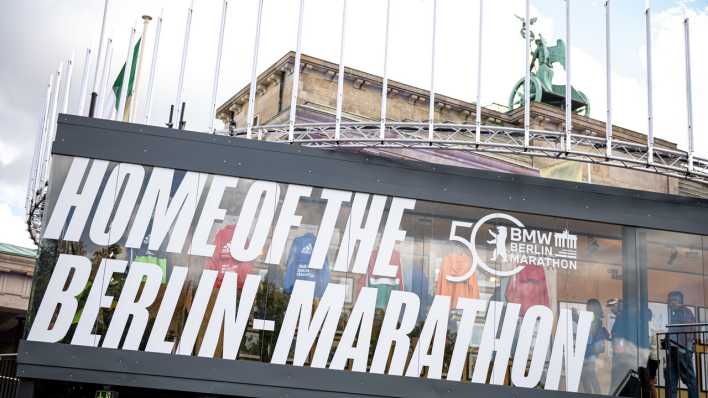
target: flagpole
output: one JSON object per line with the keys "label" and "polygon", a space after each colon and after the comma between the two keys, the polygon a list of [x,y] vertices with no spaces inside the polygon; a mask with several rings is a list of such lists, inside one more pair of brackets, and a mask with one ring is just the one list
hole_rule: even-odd
{"label": "flagpole", "polygon": [[52,102],[52,110],[50,122],[50,131],[51,133],[49,142],[53,142],[56,130],[56,126],[59,110],[59,96],[62,84],[63,76],[64,64],[65,63],[61,62],[57,70],[56,75],[56,84]]}
{"label": "flagpole", "polygon": [[571,4],[570,6],[571,0],[566,0],[566,44],[565,48],[566,68],[565,106],[565,140],[566,152],[570,152],[572,149],[572,94],[571,71]]}
{"label": "flagpole", "polygon": [[605,31],[606,49],[606,88],[607,104],[606,137],[606,156],[608,159],[612,157],[613,122],[612,121],[612,97],[611,82],[612,80],[611,73],[611,7],[610,0],[606,0],[605,5],[605,25],[606,33]]}
{"label": "flagpole", "polygon": [[34,146],[34,150],[30,180],[28,186],[29,195],[27,206],[28,213],[38,189],[38,175],[41,159],[41,154],[43,154],[47,129],[51,97],[51,93],[53,86],[54,78],[54,74],[50,74],[45,96],[45,100],[40,127],[38,130],[36,140]]}
{"label": "flagpole", "polygon": [[44,119],[42,127],[42,133],[39,145],[39,151],[37,157],[37,171],[35,174],[34,188],[35,192],[39,192],[41,181],[44,165],[44,154],[46,150],[45,148],[47,144],[50,127],[52,99],[52,91],[55,85],[55,73],[51,73],[47,90],[47,95]]}
{"label": "flagpole", "polygon": [[209,119],[209,131],[211,134],[215,134],[214,124],[214,120],[216,116],[216,110],[217,104],[216,104],[219,80],[221,61],[223,48],[224,36],[227,14],[228,4],[228,0],[223,0],[222,13],[220,26],[216,61],[211,101],[211,105]]}
{"label": "flagpole", "polygon": [[652,53],[651,26],[651,9],[650,0],[646,0],[645,16],[646,20],[646,45],[647,67],[647,87],[648,123],[647,146],[647,161],[649,164],[653,163],[654,153],[654,131],[653,108],[653,98]]}
{"label": "flagpole", "polygon": [[107,39],[106,53],[101,74],[102,76],[98,94],[98,104],[97,113],[100,117],[104,117],[105,99],[109,94],[109,90],[107,86],[109,77],[113,50],[112,45],[112,38]]}
{"label": "flagpole", "polygon": [[[190,34],[191,23],[193,11],[194,4],[194,0],[191,0],[190,6],[188,10],[183,46],[177,93],[175,104],[175,108],[177,115],[181,114],[183,105],[182,104],[182,97],[183,83],[186,65]],[[182,129],[181,128],[182,119],[178,123],[178,129]]]}
{"label": "flagpole", "polygon": [[335,125],[335,140],[339,140],[341,133],[341,124],[343,108],[343,98],[345,67],[344,60],[345,48],[346,26],[347,5],[347,0],[343,0],[341,29],[340,42],[340,52],[338,74],[337,99]]}
{"label": "flagpole", "polygon": [[31,206],[33,199],[35,190],[34,189],[35,183],[36,165],[38,154],[38,150],[42,136],[44,122],[46,115],[43,111],[40,116],[40,127],[37,131],[36,135],[33,149],[33,153],[30,171],[29,178],[27,182],[26,199],[25,205],[26,215],[30,215]]}
{"label": "flagpole", "polygon": [[128,87],[130,83],[130,78],[132,71],[132,60],[134,52],[134,42],[136,31],[135,27],[131,27],[128,51],[126,58],[120,92],[118,99],[118,109],[115,116],[115,120],[125,121],[125,117],[126,101],[128,93]]}
{"label": "flagpole", "polygon": [[[47,144],[49,131],[51,123],[51,115],[50,115],[52,96],[52,91],[55,87],[55,76],[53,72],[50,77],[46,92],[45,109],[40,142],[39,151],[37,158],[37,165],[38,173],[42,165],[42,158]],[[37,179],[38,175],[35,173],[35,190],[38,190],[37,183],[38,183]]]}
{"label": "flagpole", "polygon": [[381,99],[380,135],[382,142],[385,138],[385,134],[387,114],[387,104],[388,82],[388,67],[389,43],[390,37],[389,33],[390,25],[390,20],[391,0],[387,0],[386,9],[385,35],[384,48],[384,60],[383,77]]}
{"label": "flagpole", "polygon": [[483,25],[483,6],[484,0],[479,0],[478,44],[478,53],[477,90],[476,117],[476,123],[475,140],[476,144],[479,144],[481,140],[481,120],[482,116],[481,95],[482,73],[482,67]]}
{"label": "flagpole", "polygon": [[687,107],[688,137],[688,169],[689,173],[693,173],[694,163],[694,142],[693,119],[693,106],[692,83],[691,61],[690,46],[690,33],[689,18],[686,14],[684,18],[684,29],[685,61],[686,85]]}
{"label": "flagpole", "polygon": [[297,100],[299,93],[299,86],[302,44],[302,35],[305,6],[305,0],[300,0],[296,49],[293,73],[293,80],[291,92],[290,110],[289,117],[289,127],[288,138],[291,143],[294,139],[294,131],[296,119],[297,105]]}
{"label": "flagpole", "polygon": [[260,37],[262,18],[263,4],[263,0],[259,0],[258,7],[256,29],[254,41],[250,87],[248,103],[247,120],[246,119],[247,131],[246,135],[248,139],[252,139],[253,120],[255,108],[256,85],[259,47],[260,43]]}
{"label": "flagpole", "polygon": [[26,198],[25,205],[26,215],[30,215],[31,205],[33,201],[34,193],[35,178],[36,166],[39,148],[42,136],[44,122],[46,115],[43,108],[43,111],[40,115],[40,120],[39,129],[37,130],[33,147],[33,153],[29,177],[27,181]]}
{"label": "flagpole", "polygon": [[432,34],[431,57],[430,93],[429,110],[428,140],[431,141],[434,139],[434,123],[435,101],[435,74],[436,52],[437,17],[437,0],[433,0],[433,17]]}
{"label": "flagpole", "polygon": [[89,117],[93,117],[95,109],[96,104],[99,79],[100,63],[102,54],[104,37],[105,33],[105,28],[109,6],[109,0],[105,0],[99,40],[98,47],[98,51],[96,60],[95,71],[93,81],[93,88],[90,101],[89,113]]}
{"label": "flagpole", "polygon": [[163,17],[163,12],[162,10],[160,16],[158,19],[156,29],[155,43],[154,44],[151,65],[149,75],[146,104],[145,124],[150,124],[150,120],[152,111],[152,98],[157,62],[158,53],[159,49],[160,37],[162,23]]}
{"label": "flagpole", "polygon": [[90,63],[91,49],[87,47],[86,51],[83,69],[82,73],[80,98],[79,105],[77,110],[79,115],[84,116],[85,107],[88,87],[89,70]]}
{"label": "flagpole", "polygon": [[67,62],[67,66],[66,81],[63,99],[62,102],[62,113],[67,114],[68,110],[70,94],[71,84],[73,74],[74,54],[73,52],[70,59]]}
{"label": "flagpole", "polygon": [[137,102],[140,85],[144,50],[148,31],[148,26],[153,17],[146,15],[142,15],[143,23],[143,28],[142,35],[140,39],[140,46],[137,64],[137,69],[135,75],[135,82],[131,96],[130,96],[126,105],[129,109],[129,121],[133,123],[138,102]]}
{"label": "flagpole", "polygon": [[46,181],[46,177],[51,150],[51,146],[54,140],[56,130],[59,94],[61,87],[61,80],[63,67],[63,63],[60,63],[55,76],[55,81],[54,92],[52,96],[50,116],[48,120],[48,126],[45,144],[42,155],[42,164],[41,181],[42,183]]}
{"label": "flagpole", "polygon": [[[107,60],[109,66],[106,68],[106,72],[108,75],[104,80],[104,87],[102,91],[107,94],[102,100],[101,98],[102,107],[100,110],[104,119],[112,119],[112,113],[115,109],[115,100],[116,96],[113,94],[112,85],[110,78],[110,74],[112,62],[114,52],[114,47],[112,47],[108,55]],[[114,103],[109,106],[109,110],[110,111],[106,112],[106,103],[111,103],[106,100],[106,98],[112,98]],[[109,96],[108,93],[112,93]]]}
{"label": "flagpole", "polygon": [[529,147],[530,111],[530,67],[531,69],[530,60],[531,43],[530,34],[530,0],[526,0],[525,5],[525,21],[524,25],[525,39],[525,63],[524,98],[524,147]]}

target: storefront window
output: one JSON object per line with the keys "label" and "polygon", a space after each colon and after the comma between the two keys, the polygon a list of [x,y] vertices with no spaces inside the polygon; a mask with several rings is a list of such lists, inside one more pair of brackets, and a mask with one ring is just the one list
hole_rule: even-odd
{"label": "storefront window", "polygon": [[647,357],[650,369],[652,360],[658,361],[656,384],[665,391],[667,397],[675,397],[681,389],[690,397],[696,397],[699,390],[700,367],[705,367],[705,356],[700,353],[703,341],[702,334],[707,329],[700,327],[683,327],[679,324],[695,324],[701,321],[705,306],[705,283],[703,238],[699,236],[661,231],[640,230],[641,243],[639,246],[647,272],[648,284],[647,300],[649,328],[651,338],[650,351]]}
{"label": "storefront window", "polygon": [[[705,320],[708,240],[704,237],[574,220],[319,188],[57,156],[54,160],[41,255],[34,285],[30,323],[40,321],[39,311],[61,254],[82,257],[91,263],[87,284],[76,291],[79,305],[59,343],[277,363],[472,382],[567,390],[609,395],[621,391],[628,379],[651,359],[661,360],[657,336],[671,321],[671,297],[680,295],[680,303],[698,319]],[[95,199],[73,199],[73,208],[57,201],[62,191],[72,190],[88,197],[93,189]],[[147,274],[140,279],[128,280],[132,267],[159,269],[159,279]],[[146,316],[121,310],[142,302],[149,303]],[[64,315],[57,306],[46,324],[58,328]],[[225,289],[236,291],[237,305],[230,301]],[[52,335],[49,326],[42,336],[48,342]]]}

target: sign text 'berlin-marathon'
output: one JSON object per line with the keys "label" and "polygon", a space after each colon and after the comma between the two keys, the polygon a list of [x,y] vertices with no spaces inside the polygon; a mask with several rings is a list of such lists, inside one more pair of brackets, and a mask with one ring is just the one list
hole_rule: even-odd
{"label": "sign text 'berlin-marathon'", "polygon": [[[273,232],[264,262],[279,265],[291,229],[299,226],[302,218],[295,213],[300,200],[311,196],[313,187],[288,185],[277,219],[275,215],[280,194],[276,182],[253,181],[239,210],[219,208],[227,188],[237,188],[238,178],[187,172],[175,192],[171,190],[175,170],[154,167],[148,178],[144,167],[123,162],[112,169],[105,182],[109,161],[74,158],[45,230],[44,238],[79,242],[88,223],[90,240],[103,247],[124,240],[126,248],[139,248],[149,230],[149,250],[160,250],[169,232],[166,251],[180,254],[191,231],[188,255],[211,256],[215,246],[207,242],[214,222],[223,220],[227,213],[239,213],[238,224],[230,245],[231,255],[238,261],[253,261],[263,252],[271,228]],[[314,348],[309,366],[342,370],[351,359],[353,371],[420,377],[425,368],[429,378],[442,378],[451,301],[449,296],[435,295],[412,353],[410,335],[419,319],[420,299],[414,292],[392,291],[370,364],[369,356],[377,293],[376,288],[362,287],[329,363],[337,327],[344,307],[346,292],[345,284],[329,283],[313,314],[315,282],[299,280],[294,285],[277,340],[271,362],[285,365],[294,340],[294,366],[303,366]],[[577,391],[593,313],[580,310],[576,324],[569,310],[561,309],[553,332],[554,316],[550,307],[539,305],[529,308],[520,320],[520,304],[462,298],[456,304],[461,318],[445,379],[460,381],[477,315],[487,314],[471,381],[485,384],[491,366],[491,384],[503,384],[513,349],[512,384],[523,387],[535,387],[541,384],[547,359],[544,389],[560,389],[563,365],[566,391]],[[158,265],[133,262],[129,270],[127,260],[102,259],[96,274],[103,282],[92,284],[70,344],[138,351],[149,320],[148,308],[156,300],[163,276]],[[326,202],[309,266],[321,269],[343,204],[350,203],[351,208],[344,235],[352,238],[341,242],[332,271],[365,274],[380,225],[384,224],[373,272],[375,276],[395,277],[398,268],[390,263],[395,244],[404,240],[407,232],[399,228],[405,211],[415,209],[415,200],[392,197],[385,223],[383,216],[389,197],[323,188],[319,197]],[[28,340],[54,343],[64,340],[79,309],[77,297],[88,285],[92,266],[88,257],[60,254],[28,336]],[[177,342],[167,340],[167,332],[188,273],[186,267],[174,266],[144,351],[192,355],[218,272],[203,269],[184,328]],[[237,302],[237,274],[226,271],[198,353],[202,357],[213,357],[223,329],[223,359],[236,359],[262,276],[248,275]],[[480,226],[499,217],[517,225],[508,230],[497,225],[492,240],[497,246],[493,257],[510,256],[529,248],[531,233],[513,216],[495,212],[473,224],[454,221],[449,238],[470,248],[473,260],[468,278],[479,268],[500,277],[515,275],[524,267],[517,264],[512,270],[500,271],[488,266],[477,253],[475,241]],[[115,298],[106,292],[113,275],[128,272],[104,337],[93,332],[99,310],[112,308]],[[566,230],[553,244],[566,249],[560,252],[541,251],[536,257],[576,256]],[[210,177],[211,181],[201,213],[193,224],[198,202]],[[456,236],[457,227],[473,227],[471,241]],[[536,236],[538,247],[552,246],[549,238]],[[504,234],[510,234],[509,253]],[[262,328],[273,321],[259,320]],[[88,220],[95,205],[93,220]]]}

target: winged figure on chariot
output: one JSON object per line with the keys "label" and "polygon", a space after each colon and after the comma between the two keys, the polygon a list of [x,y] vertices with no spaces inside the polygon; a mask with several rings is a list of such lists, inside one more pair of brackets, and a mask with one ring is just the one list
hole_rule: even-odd
{"label": "winged figure on chariot", "polygon": [[[529,22],[529,32],[530,40],[533,46],[530,66],[530,100],[534,102],[540,102],[560,107],[565,107],[566,85],[553,85],[554,74],[553,65],[558,62],[565,70],[566,66],[566,43],[558,38],[554,46],[549,47],[544,37],[540,33],[536,33],[530,28],[537,22],[537,18],[531,18]],[[572,108],[573,112],[586,116],[590,114],[590,103],[586,95],[581,91],[572,88]],[[515,85],[509,99],[509,109],[515,109],[524,105],[525,86],[525,78],[521,78]],[[526,39],[526,32],[525,19],[520,17],[516,16],[523,23],[520,32],[522,38]]]}

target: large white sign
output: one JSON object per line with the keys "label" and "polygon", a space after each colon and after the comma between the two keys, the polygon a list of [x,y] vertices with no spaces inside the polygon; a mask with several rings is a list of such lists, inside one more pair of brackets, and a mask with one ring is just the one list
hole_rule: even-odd
{"label": "large white sign", "polygon": [[[512,357],[511,381],[515,386],[560,389],[562,378],[567,391],[577,391],[593,313],[581,310],[576,323],[569,310],[560,310],[556,320],[551,309],[543,305],[532,306],[521,317],[520,304],[460,298],[453,309],[462,316],[450,357],[445,356],[451,297],[435,295],[414,347],[410,337],[420,316],[420,297],[409,291],[392,291],[376,341],[372,342],[377,289],[363,286],[356,298],[337,346],[333,349],[335,334],[345,305],[346,285],[329,282],[320,300],[315,301],[315,282],[297,279],[281,324],[271,363],[285,364],[294,344],[293,365],[302,367],[313,352],[309,366],[342,370],[351,359],[353,371],[442,379],[445,358],[449,358],[446,380],[460,381],[475,327],[482,327],[482,339],[472,373],[472,382],[503,384]],[[256,180],[250,186],[239,209],[219,208],[227,188],[237,188],[240,179],[187,172],[174,190],[174,170],[154,168],[148,177],[143,166],[119,164],[108,173],[108,162],[75,157],[44,230],[44,238],[79,242],[84,237],[100,247],[120,242],[129,249],[147,245],[149,249],[211,257],[216,247],[208,240],[214,224],[230,214],[238,214],[238,223],[229,246],[231,256],[237,261],[252,261],[265,253],[264,263],[280,264],[290,231],[301,226],[302,218],[296,211],[299,202],[314,195],[312,186],[288,185],[280,206],[279,184]],[[159,265],[106,258],[101,261],[82,309],[77,298],[89,285],[92,264],[88,257],[60,254],[27,337],[31,341],[58,342],[65,339],[79,310],[81,314],[69,344],[138,351],[150,317],[147,307],[155,305],[163,276]],[[162,297],[144,351],[192,356],[203,322],[208,322],[197,355],[213,358],[223,331],[223,358],[236,360],[262,277],[256,273],[239,282],[236,273],[226,271],[218,288],[216,283],[218,271],[203,269],[182,333],[175,341],[166,336],[188,273],[186,267],[174,266]],[[407,237],[400,225],[405,212],[414,210],[416,200],[329,189],[322,189],[318,199],[326,202],[311,255],[310,268],[321,268],[334,236],[336,222],[345,205],[349,207],[347,223],[331,271],[365,274],[378,241],[372,276],[396,278],[399,266],[391,263],[395,246]],[[508,277],[520,272],[524,266],[555,266],[553,260],[574,260],[577,238],[567,232],[555,233],[527,229],[520,220],[500,212],[483,217],[475,224],[453,221],[449,238],[469,248],[473,266],[458,280],[467,280],[478,268],[495,276]],[[99,310],[112,308],[114,312],[104,336],[93,332]],[[108,293],[109,282],[119,274],[127,274],[120,294],[115,298]],[[482,258],[477,251],[477,238],[493,246],[491,258]],[[254,319],[253,329],[273,330],[273,320]],[[469,241],[456,235],[459,227],[473,228]],[[210,319],[204,319],[210,297],[218,289]],[[486,232],[490,235],[477,237],[483,224],[502,221]],[[504,272],[488,265],[487,261],[499,261],[510,264]],[[478,316],[486,318],[484,325],[474,325]],[[370,344],[376,344],[370,361]],[[204,190],[209,177],[212,183]]]}

